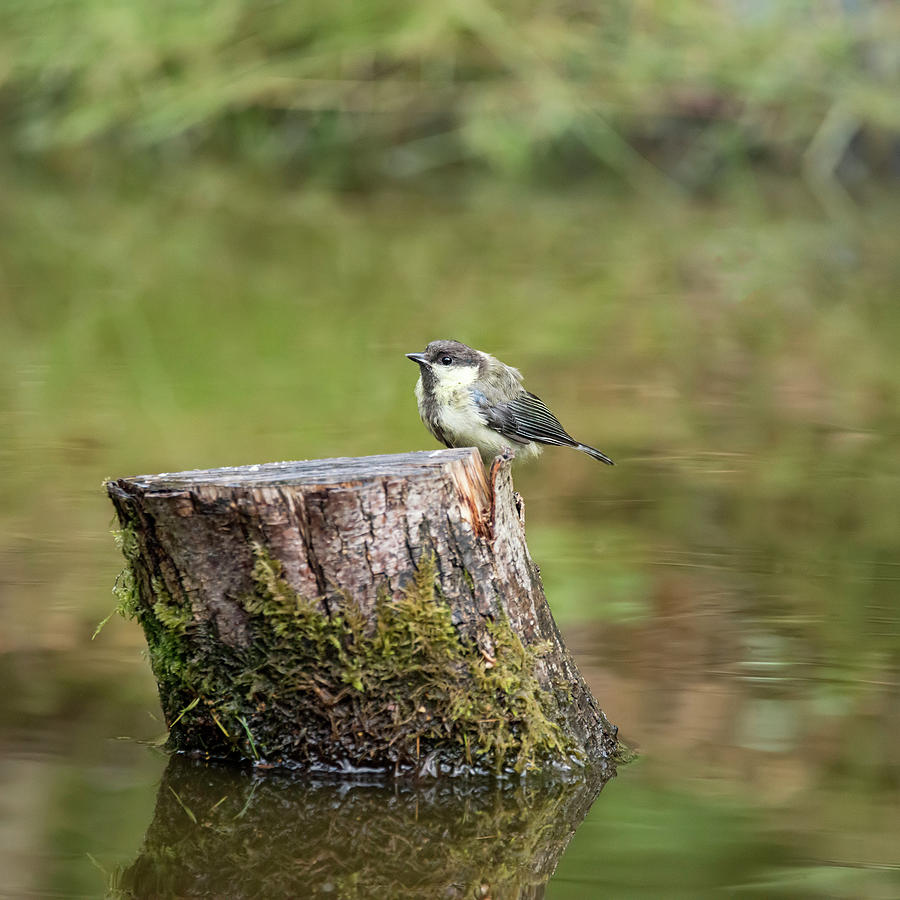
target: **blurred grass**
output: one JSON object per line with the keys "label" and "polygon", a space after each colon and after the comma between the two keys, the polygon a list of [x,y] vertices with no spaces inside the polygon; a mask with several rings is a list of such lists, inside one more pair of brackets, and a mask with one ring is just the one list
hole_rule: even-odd
{"label": "blurred grass", "polygon": [[794,0],[782,3],[697,0],[638,0],[606,3],[457,0],[422,4],[401,0],[291,4],[242,0],[179,3],[144,0],[9,0],[0,7],[0,103],[14,147],[28,155],[102,144],[152,152],[175,162],[199,148],[300,170],[326,184],[359,184],[410,177],[460,163],[517,178],[567,178],[599,169],[643,190],[656,191],[669,177],[691,189],[708,187],[762,159],[777,170],[806,168],[812,180],[829,183],[843,158],[847,176],[896,168],[900,109],[895,98],[900,75],[900,12],[896,4],[867,0]]}

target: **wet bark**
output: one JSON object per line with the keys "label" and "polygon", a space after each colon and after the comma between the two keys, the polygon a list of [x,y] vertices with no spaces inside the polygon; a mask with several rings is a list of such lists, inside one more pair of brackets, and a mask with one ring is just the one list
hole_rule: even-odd
{"label": "wet bark", "polygon": [[[159,611],[159,596],[189,616],[179,634],[203,634],[202,646],[191,646],[194,655],[224,649],[240,655],[255,639],[244,598],[253,591],[254,548],[262,547],[280,564],[283,578],[299,596],[313,599],[324,615],[335,615],[350,596],[374,628],[379,595],[402,597],[423,558],[434,555],[440,595],[449,606],[459,639],[476,645],[488,666],[496,653],[489,623],[505,619],[526,648],[544,644],[533,674],[555,702],[553,718],[586,762],[606,766],[616,751],[616,731],[603,714],[562,641],[525,541],[523,503],[512,487],[509,460],[497,457],[487,475],[476,450],[464,449],[379,456],[290,462],[128,478],[108,482],[107,488],[121,523],[135,538],[130,558],[140,608]],[[181,725],[185,699],[156,671],[167,725]],[[172,746],[191,750],[191,735],[176,735]],[[289,748],[279,756],[288,762],[309,758]],[[313,738],[298,726],[294,744]],[[138,615],[151,641],[148,620]]]}

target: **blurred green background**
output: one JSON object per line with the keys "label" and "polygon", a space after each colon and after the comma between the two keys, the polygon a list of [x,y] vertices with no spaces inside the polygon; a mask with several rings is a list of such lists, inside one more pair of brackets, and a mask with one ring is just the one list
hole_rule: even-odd
{"label": "blurred green background", "polygon": [[284,459],[403,451],[435,446],[414,412],[415,369],[402,355],[439,336],[461,339],[516,365],[575,435],[612,455],[615,470],[554,448],[515,477],[527,504],[529,542],[555,613],[607,713],[644,755],[604,791],[547,889],[552,897],[596,895],[895,897],[899,888],[900,722],[900,6],[875,0],[634,0],[628,3],[332,2],[8,0],[0,5],[0,582],[0,866],[9,896],[93,896],[104,881],[86,854],[111,867],[135,857],[164,761],[131,740],[159,737],[158,709],[137,626],[113,620],[92,644],[92,630],[113,604],[110,588],[121,563],[112,542],[103,477]]}

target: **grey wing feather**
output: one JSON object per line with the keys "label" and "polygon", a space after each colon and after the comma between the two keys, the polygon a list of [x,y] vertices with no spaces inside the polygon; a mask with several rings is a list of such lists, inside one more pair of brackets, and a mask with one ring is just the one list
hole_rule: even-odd
{"label": "grey wing feather", "polygon": [[537,396],[525,390],[513,399],[497,405],[489,405],[483,395],[475,395],[477,400],[489,426],[517,443],[527,443],[533,441],[541,443],[565,446],[574,446],[578,443],[567,433],[559,421]]}
{"label": "grey wing feather", "polygon": [[514,443],[523,444],[528,443],[530,439],[520,435],[517,430],[517,421],[514,414],[507,404],[491,404],[481,391],[473,391],[472,395],[480,411],[484,417],[487,426],[508,438]]}
{"label": "grey wing feather", "polygon": [[548,444],[567,446],[578,444],[565,430],[559,421],[541,400],[535,395],[529,392],[524,392],[506,404],[517,421],[517,433],[526,439]]}

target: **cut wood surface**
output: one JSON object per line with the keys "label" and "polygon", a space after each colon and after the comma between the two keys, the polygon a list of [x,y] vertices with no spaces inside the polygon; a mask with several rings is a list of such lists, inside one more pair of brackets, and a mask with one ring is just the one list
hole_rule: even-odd
{"label": "cut wood surface", "polygon": [[301,461],[135,477],[109,481],[107,488],[121,523],[128,568],[119,581],[124,613],[136,616],[144,628],[173,748],[220,756],[238,756],[259,762],[318,767],[437,771],[524,769],[555,764],[609,764],[616,749],[615,728],[607,721],[562,642],[526,544],[522,500],[513,490],[508,459],[496,459],[488,476],[475,449],[456,449],[393,455]]}

